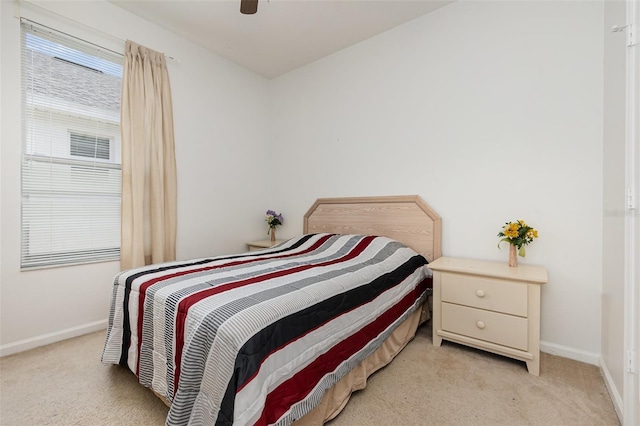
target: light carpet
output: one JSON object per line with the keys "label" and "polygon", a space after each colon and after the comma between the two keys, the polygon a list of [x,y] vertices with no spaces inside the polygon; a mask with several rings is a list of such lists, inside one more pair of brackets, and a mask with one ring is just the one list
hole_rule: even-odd
{"label": "light carpet", "polygon": [[[430,323],[419,328],[416,337],[391,364],[370,377],[367,388],[354,394],[343,412],[327,426],[450,425],[620,425],[598,367],[547,354],[541,356],[541,375],[537,377],[528,374],[524,363],[451,343],[444,342],[440,349],[432,346]],[[43,425],[163,425],[168,409],[152,392],[138,384],[134,375],[124,368],[100,364],[105,332],[97,332],[0,359],[0,424],[4,426]]]}

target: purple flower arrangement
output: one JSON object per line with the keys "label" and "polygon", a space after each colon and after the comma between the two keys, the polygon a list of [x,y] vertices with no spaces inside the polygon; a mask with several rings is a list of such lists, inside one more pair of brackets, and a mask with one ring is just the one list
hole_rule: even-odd
{"label": "purple flower arrangement", "polygon": [[283,217],[282,214],[277,213],[273,210],[267,210],[266,213],[266,221],[269,226],[269,230],[279,225],[282,225],[283,221]]}

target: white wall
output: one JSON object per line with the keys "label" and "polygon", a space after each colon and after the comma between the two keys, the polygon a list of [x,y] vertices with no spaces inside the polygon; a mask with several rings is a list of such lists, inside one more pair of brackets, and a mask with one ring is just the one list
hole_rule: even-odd
{"label": "white wall", "polygon": [[602,291],[602,362],[605,379],[619,416],[622,417],[622,399],[624,387],[624,315],[625,311],[624,288],[625,244],[625,106],[626,38],[624,32],[616,33],[611,32],[611,27],[626,22],[625,2],[605,2],[604,49],[604,122],[603,169],[603,242],[602,256],[603,262]]}
{"label": "white wall", "polygon": [[[106,2],[45,2],[61,16],[50,18],[55,24],[86,38],[104,38],[119,49],[126,37],[179,59],[169,63],[173,94],[177,147],[179,197],[178,257],[189,258],[244,249],[243,242],[263,235],[263,211],[270,207],[286,215],[280,236],[293,236],[302,230],[302,215],[317,197],[398,194],[419,194],[443,216],[443,254],[507,261],[507,249],[497,250],[497,232],[505,221],[523,218],[540,230],[540,239],[529,246],[522,262],[547,265],[550,280],[543,290],[542,325],[543,348],[594,363],[600,353],[602,264],[603,5],[598,2],[458,2],[269,82]],[[8,2],[0,2],[2,56],[0,73],[2,142],[0,146],[1,176],[1,349],[44,335],[105,322],[108,289],[119,264],[109,263],[26,272],[19,272],[19,164],[20,148],[19,81],[19,25]],[[68,20],[86,22],[90,30]]]}
{"label": "white wall", "polygon": [[302,227],[302,216],[316,197],[419,194],[443,217],[443,255],[507,261],[507,249],[497,250],[497,234],[503,222],[523,218],[540,231],[540,238],[527,248],[527,257],[520,262],[546,265],[550,281],[542,290],[542,349],[596,364],[600,352],[602,261],[602,236],[603,4],[598,2],[463,2],[455,3],[271,81],[278,188],[277,199],[291,219],[286,231],[292,235]]}
{"label": "white wall", "polygon": [[[3,56],[0,52],[0,165],[2,165],[2,140],[4,136],[2,119],[3,115],[3,101],[2,103],[3,95]],[[3,195],[2,191],[3,187],[3,174],[0,170],[0,296],[1,296],[3,269],[2,243],[1,245],[2,237],[2,227]],[[0,51],[5,49],[4,48],[2,31],[0,30]],[[0,6],[0,24],[3,20],[4,8]],[[2,305],[0,301],[0,320],[2,315]],[[1,340],[2,331],[0,327],[0,338]]]}
{"label": "white wall", "polygon": [[[182,259],[245,249],[244,242],[265,236],[264,211],[274,204],[269,204],[269,186],[260,184],[270,171],[268,144],[271,138],[268,114],[269,85],[267,80],[217,56],[192,43],[134,16],[107,2],[48,1],[41,4],[48,12],[24,3],[21,12],[34,20],[109,48],[122,52],[125,39],[130,39],[179,59],[168,63],[173,96],[178,180],[178,224],[177,255]],[[19,269],[21,119],[20,115],[19,20],[14,17],[12,2],[0,1],[0,87],[1,93],[0,191],[2,202],[0,213],[0,249],[2,256],[0,283],[0,355],[102,327],[106,324],[112,278],[119,270],[119,263],[114,262],[23,272]]]}

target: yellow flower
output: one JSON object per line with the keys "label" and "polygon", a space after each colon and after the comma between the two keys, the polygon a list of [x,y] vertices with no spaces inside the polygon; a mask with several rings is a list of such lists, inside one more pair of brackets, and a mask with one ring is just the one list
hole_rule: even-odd
{"label": "yellow flower", "polygon": [[509,229],[504,231],[505,236],[510,238],[514,238],[518,236],[518,232],[517,230]]}
{"label": "yellow flower", "polygon": [[522,220],[518,220],[518,222],[520,225],[520,226],[524,227],[528,225]]}
{"label": "yellow flower", "polygon": [[520,227],[520,224],[515,222],[513,222],[509,224],[509,230],[511,231],[515,231],[517,232]]}

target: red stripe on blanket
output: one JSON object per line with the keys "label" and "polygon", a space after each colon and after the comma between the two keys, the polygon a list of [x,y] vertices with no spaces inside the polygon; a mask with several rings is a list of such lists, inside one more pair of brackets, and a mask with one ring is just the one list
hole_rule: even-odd
{"label": "red stripe on blanket", "polygon": [[[174,397],[179,385],[179,378],[181,370],[181,361],[184,342],[185,328],[185,323],[189,309],[195,304],[208,297],[237,288],[300,272],[314,268],[326,266],[348,261],[359,255],[375,238],[374,236],[367,236],[352,248],[350,252],[340,258],[315,264],[307,264],[284,270],[274,272],[218,286],[195,293],[180,301],[177,309],[175,327],[175,351],[174,358],[175,362],[174,379]],[[318,240],[318,246],[322,243]]]}
{"label": "red stripe on blanket", "polygon": [[180,276],[227,267],[237,266],[267,259],[282,259],[309,253],[315,250],[334,234],[330,234],[321,238],[309,248],[299,252],[284,254],[272,257],[267,256],[257,257],[252,257],[248,259],[234,261],[217,265],[185,270],[164,275],[150,279],[141,284],[139,288],[138,316],[137,321],[138,342],[137,355],[136,375],[139,376],[140,358],[142,343],[142,335],[144,315],[143,315],[147,289],[159,282]]}
{"label": "red stripe on blanket", "polygon": [[255,425],[261,425],[275,424],[290,408],[294,404],[304,399],[325,375],[331,373],[345,360],[351,357],[386,329],[414,304],[416,300],[425,291],[427,282],[423,281],[400,301],[374,321],[321,355],[310,364],[291,378],[280,385],[268,394],[263,411]]}

